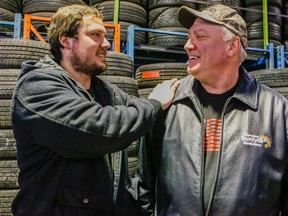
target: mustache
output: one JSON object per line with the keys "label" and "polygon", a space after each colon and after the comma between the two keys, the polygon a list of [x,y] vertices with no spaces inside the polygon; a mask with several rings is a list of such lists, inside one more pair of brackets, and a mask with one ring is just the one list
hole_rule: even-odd
{"label": "mustache", "polygon": [[107,54],[107,51],[103,51],[105,50],[101,51],[97,51],[96,54],[96,55],[103,54],[106,58]]}

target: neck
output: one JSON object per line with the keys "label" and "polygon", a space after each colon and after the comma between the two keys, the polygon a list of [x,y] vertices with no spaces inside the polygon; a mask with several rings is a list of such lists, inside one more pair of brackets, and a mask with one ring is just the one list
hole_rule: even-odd
{"label": "neck", "polygon": [[222,94],[228,91],[234,87],[237,83],[239,78],[239,74],[238,69],[237,70],[231,71],[225,74],[225,72],[221,72],[221,76],[219,76],[215,79],[210,80],[206,81],[201,81],[200,80],[201,84],[206,91],[212,94]]}
{"label": "neck", "polygon": [[86,89],[90,89],[91,83],[91,77],[88,75],[78,71],[74,70],[74,68],[69,64],[68,64],[64,61],[63,60],[60,64],[61,67],[65,70],[78,82]]}

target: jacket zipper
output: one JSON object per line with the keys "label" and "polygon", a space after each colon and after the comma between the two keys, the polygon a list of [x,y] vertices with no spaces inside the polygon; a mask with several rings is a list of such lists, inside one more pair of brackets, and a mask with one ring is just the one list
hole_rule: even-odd
{"label": "jacket zipper", "polygon": [[[111,168],[111,174],[113,177],[113,201],[115,205],[117,201],[117,196],[119,188],[120,177],[121,173],[122,160],[123,156],[123,151],[117,151],[119,152],[111,153],[110,153],[112,161],[111,160],[112,165]],[[115,106],[116,94],[115,89],[113,92],[113,106]],[[125,155],[124,156],[125,158]]]}
{"label": "jacket zipper", "polygon": [[224,115],[227,107],[232,97],[229,97],[226,101],[223,108],[221,115],[222,123],[221,132],[221,136],[219,153],[217,163],[217,171],[216,171],[214,180],[208,205],[206,213],[206,216],[208,216],[210,211],[211,204],[215,194],[216,183],[218,180],[219,171],[220,163],[220,159],[222,155],[222,147],[223,133],[224,119]]}
{"label": "jacket zipper", "polygon": [[200,110],[195,98],[191,96],[191,100],[194,105],[196,110],[198,113],[199,114],[202,127],[202,132],[201,130],[202,136],[202,142],[201,146],[202,150],[201,161],[201,174],[200,191],[201,191],[200,196],[201,210],[202,208],[201,215],[203,215],[203,201],[202,203],[203,197],[203,181],[204,177],[203,175],[204,171],[203,173],[204,169],[204,146],[203,148],[204,140],[204,136],[206,128],[206,121],[203,117],[201,110]]}

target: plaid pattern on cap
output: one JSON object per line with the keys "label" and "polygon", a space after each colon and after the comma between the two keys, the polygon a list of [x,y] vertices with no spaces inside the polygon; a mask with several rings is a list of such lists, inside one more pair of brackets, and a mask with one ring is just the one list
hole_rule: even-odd
{"label": "plaid pattern on cap", "polygon": [[244,20],[238,13],[236,10],[224,5],[219,4],[215,4],[215,5],[210,6],[205,9],[201,12],[188,7],[187,6],[183,6],[179,9],[178,14],[178,19],[180,24],[184,27],[189,29],[192,25],[197,17],[216,24],[224,26],[231,31],[231,32],[240,37],[243,47],[246,48],[247,46],[247,31],[246,24]]}

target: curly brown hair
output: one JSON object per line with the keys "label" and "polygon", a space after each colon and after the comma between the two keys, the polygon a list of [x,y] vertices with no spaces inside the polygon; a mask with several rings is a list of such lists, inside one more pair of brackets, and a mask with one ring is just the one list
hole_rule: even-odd
{"label": "curly brown hair", "polygon": [[83,17],[92,15],[99,19],[103,19],[102,13],[95,8],[91,6],[83,5],[70,5],[59,8],[57,12],[53,16],[50,25],[47,30],[48,30],[48,38],[50,46],[50,50],[56,61],[60,63],[62,59],[61,47],[62,49],[63,47],[58,38],[63,35],[70,37],[77,37],[78,33],[78,29]]}

